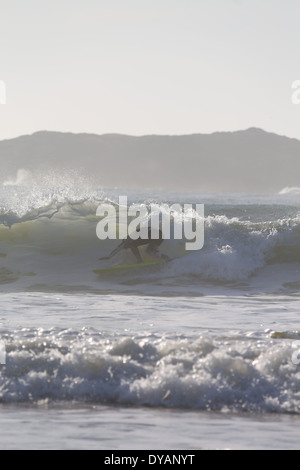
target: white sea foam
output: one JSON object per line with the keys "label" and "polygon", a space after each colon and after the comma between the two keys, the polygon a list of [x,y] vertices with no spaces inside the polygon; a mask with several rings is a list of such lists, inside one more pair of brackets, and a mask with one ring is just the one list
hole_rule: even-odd
{"label": "white sea foam", "polygon": [[285,187],[278,193],[281,195],[299,195],[300,193],[300,187]]}
{"label": "white sea foam", "polygon": [[226,341],[205,335],[193,339],[185,337],[170,339],[155,335],[138,336],[101,334],[87,329],[81,331],[52,329],[54,330],[28,329],[6,335],[7,353],[7,365],[0,370],[0,400],[5,403],[51,401],[74,401],[86,403],[110,403],[126,405],[206,410],[222,410],[268,412],[300,412],[300,370],[291,361],[293,348],[291,342],[268,339],[240,339],[241,333],[232,333]]}

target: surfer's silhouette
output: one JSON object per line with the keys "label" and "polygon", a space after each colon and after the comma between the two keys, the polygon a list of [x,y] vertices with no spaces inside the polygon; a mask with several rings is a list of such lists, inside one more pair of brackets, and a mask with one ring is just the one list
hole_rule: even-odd
{"label": "surfer's silhouette", "polygon": [[[106,257],[100,258],[101,261],[110,259],[121,251],[130,249],[133,254],[136,258],[138,263],[144,263],[138,247],[148,245],[147,253],[151,255],[157,256],[159,246],[163,243],[164,239],[160,229],[156,234],[156,238],[152,238],[154,234],[151,232],[151,228],[148,228],[148,239],[144,239],[140,238],[134,241],[130,236],[126,239],[122,241],[120,245],[110,253],[110,255]],[[166,259],[167,257],[163,255],[162,257]]]}

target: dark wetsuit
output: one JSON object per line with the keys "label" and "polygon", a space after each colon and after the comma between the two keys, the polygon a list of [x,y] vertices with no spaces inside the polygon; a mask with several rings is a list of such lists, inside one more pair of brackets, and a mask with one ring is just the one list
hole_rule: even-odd
{"label": "dark wetsuit", "polygon": [[159,238],[157,239],[152,239],[151,236],[151,230],[149,227],[148,232],[148,239],[144,239],[140,238],[136,240],[134,240],[129,237],[125,240],[122,243],[124,249],[127,249],[136,248],[140,246],[149,245],[147,249],[147,252],[154,253],[152,252],[157,252],[158,248],[163,242],[164,241],[162,232],[159,229],[158,234]]}
{"label": "dark wetsuit", "polygon": [[157,254],[159,246],[163,243],[164,240],[162,232],[159,229],[158,234],[159,239],[151,239],[151,228],[148,228],[148,239],[139,238],[135,240],[129,237],[122,242],[111,254],[109,257],[116,255],[121,250],[126,249],[124,250],[130,249],[136,257],[138,262],[143,262],[142,258],[139,252],[138,247],[146,245],[149,245],[147,249],[147,253],[153,255]]}

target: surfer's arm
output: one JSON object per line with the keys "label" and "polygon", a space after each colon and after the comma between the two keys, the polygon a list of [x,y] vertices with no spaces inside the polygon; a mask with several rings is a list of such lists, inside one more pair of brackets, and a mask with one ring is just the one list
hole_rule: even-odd
{"label": "surfer's arm", "polygon": [[110,259],[117,254],[123,249],[126,247],[126,243],[124,243],[128,240],[124,240],[118,247],[111,252],[109,256],[104,257],[100,258],[101,261],[105,260],[109,260]]}

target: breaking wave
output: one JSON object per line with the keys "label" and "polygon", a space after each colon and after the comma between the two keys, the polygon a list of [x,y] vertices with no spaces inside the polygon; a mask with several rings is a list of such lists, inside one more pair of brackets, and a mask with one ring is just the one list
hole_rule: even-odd
{"label": "breaking wave", "polygon": [[33,403],[62,401],[156,407],[225,411],[279,412],[300,413],[300,370],[291,360],[293,351],[292,343],[273,339],[269,332],[262,342],[260,337],[240,341],[237,334],[226,341],[205,335],[197,338],[165,338],[157,335],[135,337],[127,336],[111,336],[86,328],[80,331],[70,329],[62,330],[55,328],[48,330],[28,328],[4,336],[7,349],[7,365],[0,368],[0,402],[5,403]]}
{"label": "breaking wave", "polygon": [[[97,208],[101,202],[109,200],[103,191],[81,190],[67,186],[58,190],[32,190],[25,187],[2,187],[0,203],[0,285],[11,285],[25,281],[28,286],[53,284],[54,279],[58,280],[59,285],[88,286],[94,288],[97,284],[92,270],[100,267],[99,257],[107,255],[119,242],[114,240],[102,242],[96,237],[96,229],[99,219],[96,215]],[[205,226],[205,244],[201,251],[185,251],[185,242],[181,240],[165,240],[160,250],[174,260],[160,268],[154,273],[160,285],[173,284],[174,288],[190,280],[190,284],[200,285],[202,281],[223,284],[232,282],[239,283],[248,281],[265,269],[280,265],[282,270],[294,263],[300,263],[300,219],[296,211],[290,216],[275,208],[270,218],[270,206],[249,206],[254,214],[259,210],[259,216],[250,219],[240,214],[233,216],[239,210],[235,207],[226,208],[227,214],[215,213],[206,207]],[[132,254],[125,252],[120,254],[111,262],[116,264],[133,263]],[[153,273],[145,271],[139,275],[139,282],[153,283]],[[132,277],[132,273],[125,273],[124,277]],[[111,200],[117,205],[117,199],[112,196]],[[143,200],[146,206],[150,204],[149,200]],[[290,281],[298,281],[297,277]]]}

